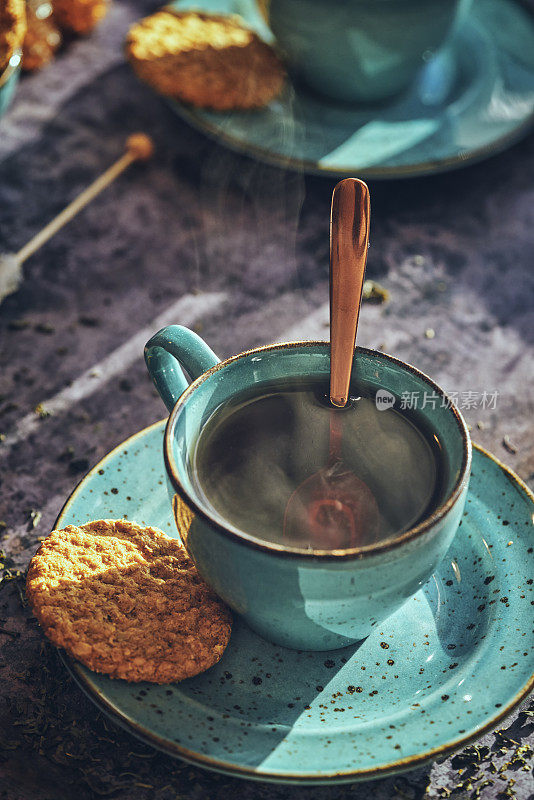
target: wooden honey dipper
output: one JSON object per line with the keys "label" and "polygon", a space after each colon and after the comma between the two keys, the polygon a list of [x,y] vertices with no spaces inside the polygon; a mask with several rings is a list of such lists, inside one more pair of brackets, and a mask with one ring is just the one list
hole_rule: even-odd
{"label": "wooden honey dipper", "polygon": [[72,201],[52,220],[16,253],[0,254],[0,303],[7,296],[17,290],[23,277],[22,268],[23,263],[41,247],[94,198],[109,185],[131,164],[137,161],[144,161],[150,159],[154,151],[154,145],[152,139],[144,133],[134,133],[127,138],[125,153],[101,175]]}

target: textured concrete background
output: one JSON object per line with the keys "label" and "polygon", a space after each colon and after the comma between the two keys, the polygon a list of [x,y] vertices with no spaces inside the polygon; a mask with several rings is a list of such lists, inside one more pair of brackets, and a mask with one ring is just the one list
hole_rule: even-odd
{"label": "textured concrete background", "polygon": [[[6,436],[0,447],[2,546],[13,568],[25,568],[41,537],[48,533],[68,493],[91,465],[128,435],[165,415],[147,377],[141,356],[142,331],[170,321],[190,321],[221,357],[277,338],[327,338],[328,219],[332,182],[273,169],[234,155],[186,127],[161,100],[135,81],[122,56],[122,40],[131,21],[157,6],[153,1],[118,2],[95,35],[72,43],[44,72],[22,80],[11,111],[0,121],[0,249],[16,251],[118,155],[129,132],[144,129],[155,138],[158,153],[150,164],[135,166],[25,265],[22,288],[0,306],[0,432]],[[389,304],[363,306],[358,343],[379,347],[420,367],[458,397],[475,439],[515,469],[524,480],[534,485],[533,391],[534,357],[534,137],[476,167],[440,177],[371,185],[373,215],[368,274],[392,292]],[[505,726],[516,747],[491,734],[485,736],[478,781],[468,785],[473,767],[462,773],[462,757],[377,783],[311,790],[250,784],[196,770],[146,748],[105,720],[67,676],[19,600],[15,580],[0,596],[0,797],[38,800],[101,796],[193,800],[241,795],[247,798],[395,798],[482,797],[533,798],[532,764],[516,764],[500,778],[491,773],[532,737],[532,716],[517,713]],[[498,392],[496,409],[480,408],[481,392]],[[41,420],[33,411],[42,402],[55,413]],[[465,392],[479,392],[477,406],[467,409]],[[106,357],[126,342],[133,342],[112,359]],[[515,454],[502,444],[505,436],[514,444]]]}

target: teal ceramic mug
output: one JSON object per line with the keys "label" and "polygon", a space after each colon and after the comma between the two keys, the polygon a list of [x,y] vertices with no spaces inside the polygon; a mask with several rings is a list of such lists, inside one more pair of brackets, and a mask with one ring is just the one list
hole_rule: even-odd
{"label": "teal ceramic mug", "polygon": [[[235,611],[242,615],[252,628],[269,640],[296,649],[323,650],[343,647],[361,639],[398,608],[426,582],[444,556],[456,532],[464,508],[471,461],[471,445],[465,422],[440,388],[418,370],[390,356],[363,348],[356,348],[352,381],[368,385],[373,390],[384,389],[398,399],[406,392],[429,393],[439,400],[421,412],[441,442],[448,474],[443,503],[424,521],[393,539],[359,548],[340,550],[305,550],[259,539],[232,526],[209,507],[194,484],[192,456],[200,433],[213,413],[246,392],[290,380],[317,375],[327,381],[330,369],[330,345],[326,342],[297,342],[271,345],[245,352],[221,362],[199,336],[182,326],[168,326],[153,336],[144,348],[147,367],[170,413],[164,440],[164,455],[170,496],[179,533],[200,574]],[[188,386],[184,371],[193,381]]]}
{"label": "teal ceramic mug", "polygon": [[0,75],[0,116],[6,111],[13,98],[18,80],[20,71],[20,67],[22,59],[22,53],[18,49],[11,57],[7,65],[4,70]]}
{"label": "teal ceramic mug", "polygon": [[383,101],[404,90],[413,80],[420,69],[443,45],[459,17],[465,13],[470,0],[258,0],[259,5],[290,67],[299,76],[311,87],[323,94],[341,101],[371,103]]}

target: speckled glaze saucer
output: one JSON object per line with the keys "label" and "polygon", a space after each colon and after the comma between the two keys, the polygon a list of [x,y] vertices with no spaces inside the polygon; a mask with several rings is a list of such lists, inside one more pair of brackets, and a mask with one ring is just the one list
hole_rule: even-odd
{"label": "speckled glaze saucer", "polygon": [[[216,113],[171,102],[175,111],[192,125],[231,148],[271,164],[329,177],[352,175],[373,179],[397,178],[442,172],[481,160],[505,149],[524,135],[534,125],[534,19],[532,13],[517,0],[474,0],[471,9],[447,47],[426,64],[415,84],[401,96],[384,106],[354,107],[327,100],[290,81],[283,95],[261,111]],[[191,6],[218,13],[237,13],[267,41],[272,40],[272,35],[259,14],[255,0],[179,0],[173,4],[182,9]]]}
{"label": "speckled glaze saucer", "polygon": [[[469,495],[460,529],[443,564],[424,588],[359,646],[321,653],[291,651],[265,642],[236,618],[231,641],[220,663],[204,674],[175,685],[131,684],[101,676],[66,658],[70,671],[95,703],[125,728],[154,746],[196,765],[246,778],[291,783],[328,783],[372,778],[414,767],[462,746],[493,727],[520,702],[534,684],[532,639],[534,620],[534,496],[518,478],[486,452],[475,447]],[[158,527],[176,537],[165,483],[162,444],[164,428],[163,420],[128,439],[98,463],[76,488],[59,516],[57,527],[98,518],[124,518]]]}

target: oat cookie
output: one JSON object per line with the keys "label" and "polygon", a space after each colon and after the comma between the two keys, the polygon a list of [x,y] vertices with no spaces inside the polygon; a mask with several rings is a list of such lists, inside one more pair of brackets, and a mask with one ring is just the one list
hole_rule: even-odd
{"label": "oat cookie", "polygon": [[40,0],[33,2],[28,2],[26,7],[27,29],[23,46],[23,52],[22,69],[26,71],[40,70],[50,62],[61,45],[62,39],[61,33],[53,18],[51,5],[41,3]]}
{"label": "oat cookie", "polygon": [[131,681],[172,682],[191,677],[207,669],[219,661],[230,638],[232,620],[230,611],[200,577],[181,544],[153,528],[144,528],[125,520],[99,520],[53,531],[43,542],[30,564],[26,586],[27,596],[37,618],[51,640],[93,670]]}
{"label": "oat cookie", "polygon": [[0,0],[0,74],[3,72],[15,51],[22,47],[26,28],[25,4],[24,0]]}
{"label": "oat cookie", "polygon": [[130,29],[126,42],[126,53],[137,76],[163,94],[197,106],[218,110],[254,108],[264,106],[280,92],[285,79],[285,70],[274,50],[240,22],[238,17],[214,15],[193,11],[179,12],[171,8],[165,8],[141,20]]}
{"label": "oat cookie", "polygon": [[77,34],[85,34],[90,32],[100,21],[106,14],[108,5],[107,0],[53,0],[53,12],[55,21],[59,27]]}

